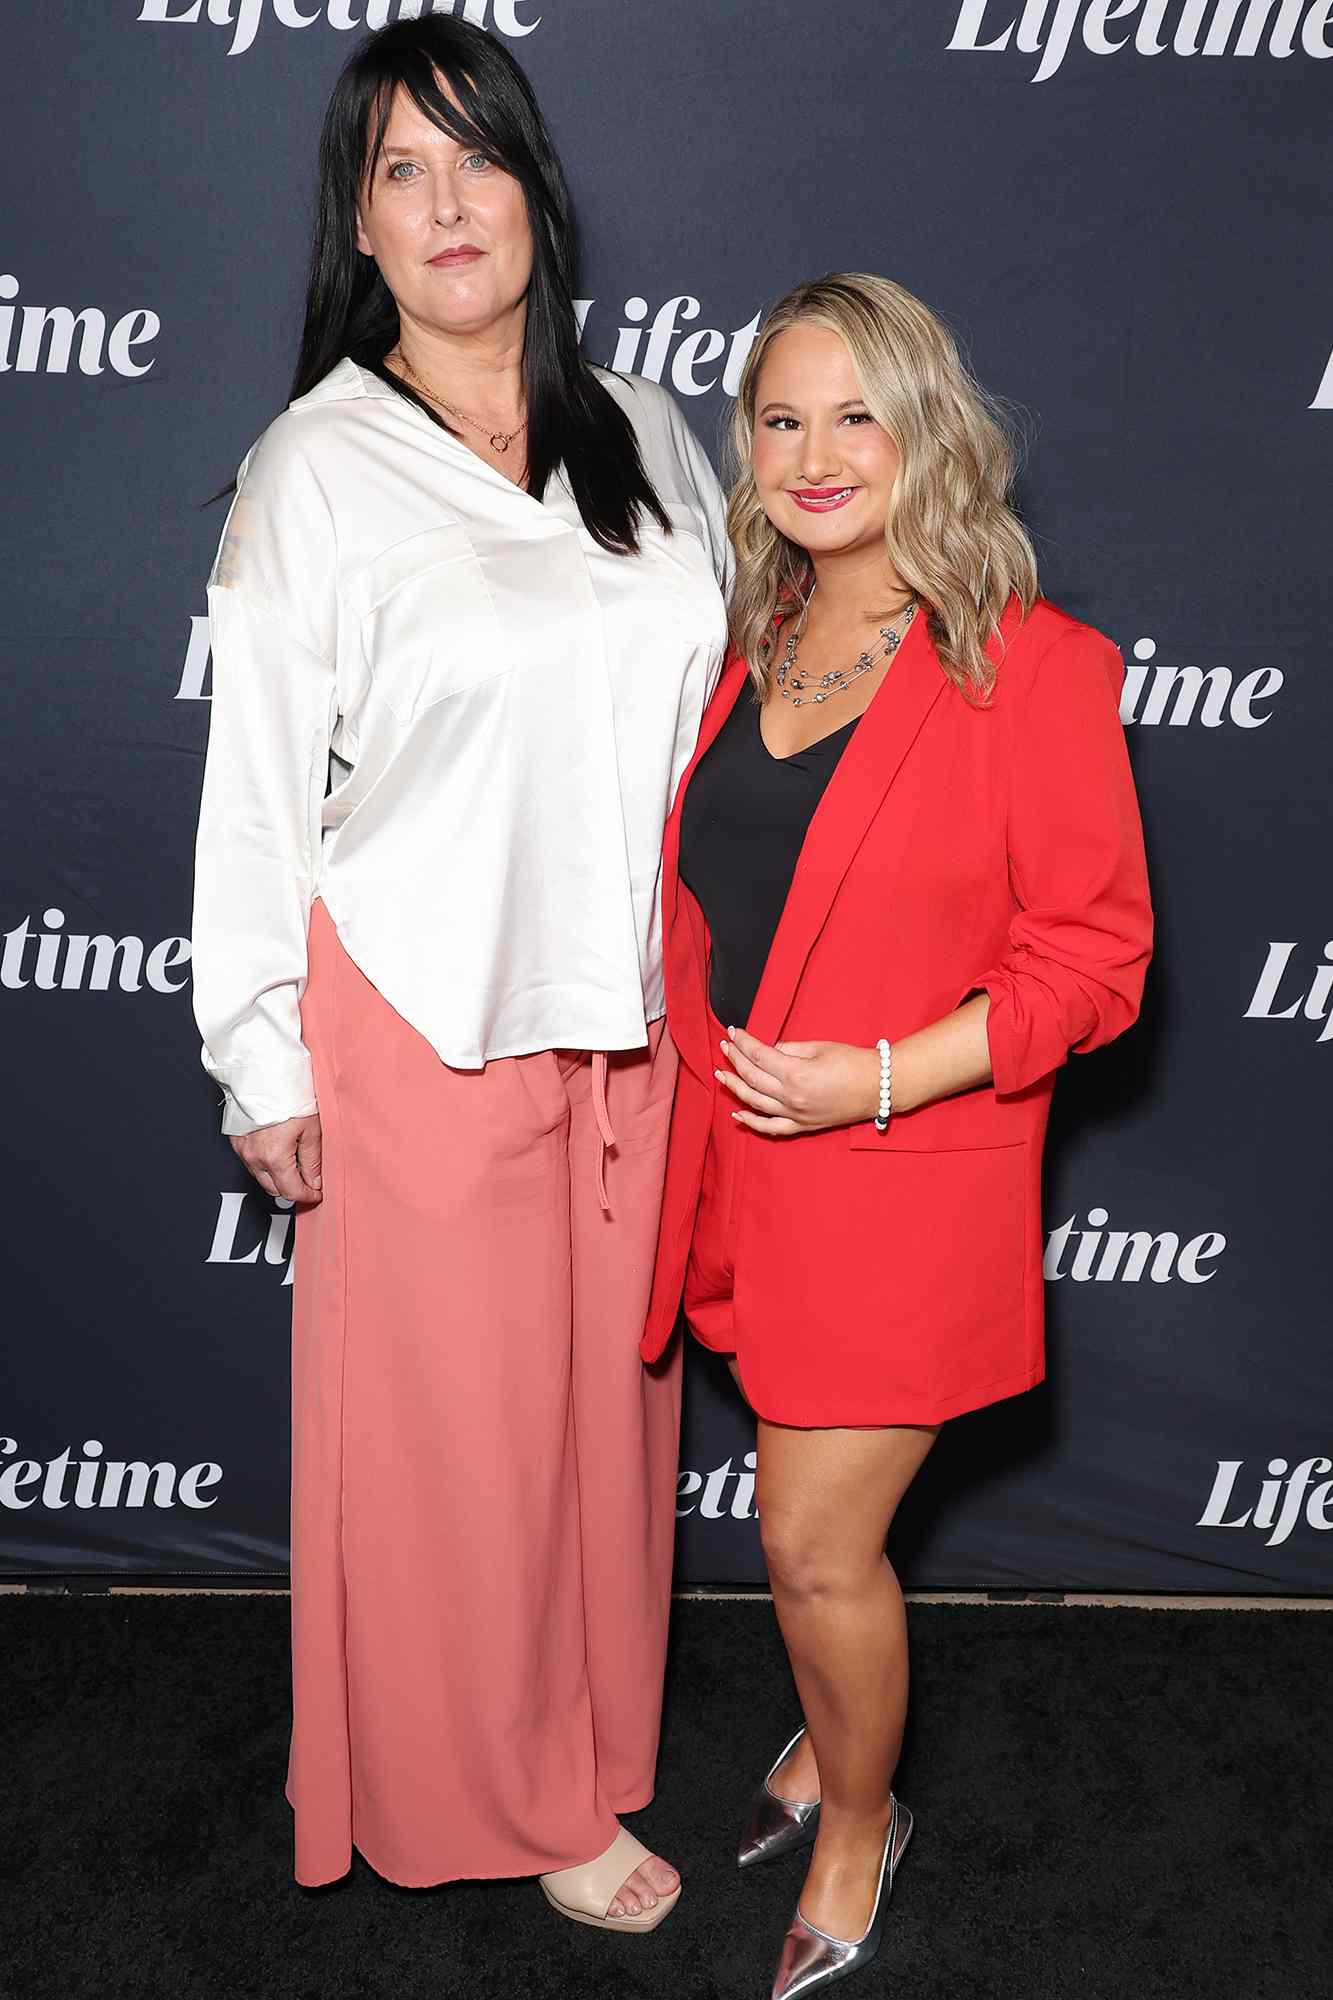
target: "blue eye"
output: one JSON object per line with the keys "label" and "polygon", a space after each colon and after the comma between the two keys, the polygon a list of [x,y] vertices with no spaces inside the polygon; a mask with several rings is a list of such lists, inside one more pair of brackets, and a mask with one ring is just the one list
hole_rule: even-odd
{"label": "blue eye", "polygon": [[387,178],[392,180],[403,178],[399,170],[406,167],[408,174],[415,173],[416,169],[410,161],[399,161],[390,166]]}

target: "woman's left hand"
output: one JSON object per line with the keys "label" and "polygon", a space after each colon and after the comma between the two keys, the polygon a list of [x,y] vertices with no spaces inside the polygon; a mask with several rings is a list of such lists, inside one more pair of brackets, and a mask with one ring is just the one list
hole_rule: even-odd
{"label": "woman's left hand", "polygon": [[717,1079],[737,1099],[736,1120],[767,1136],[786,1137],[862,1121],[877,1115],[879,1096],[879,1058],[877,1049],[824,1041],[783,1042],[770,1047],[744,1031],[730,1029],[720,1045],[733,1070],[716,1070]]}

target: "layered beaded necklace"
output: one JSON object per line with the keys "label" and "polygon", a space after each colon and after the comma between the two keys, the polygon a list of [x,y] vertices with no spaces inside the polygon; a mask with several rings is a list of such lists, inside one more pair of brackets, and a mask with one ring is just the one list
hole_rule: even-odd
{"label": "layered beaded necklace", "polygon": [[783,657],[775,673],[775,684],[781,697],[797,708],[812,703],[821,703],[846,691],[882,661],[896,652],[917,611],[917,600],[911,599],[893,621],[880,627],[878,640],[863,652],[850,668],[830,671],[816,680],[802,673],[797,664],[797,650],[814,590],[813,585],[799,617],[786,638]]}

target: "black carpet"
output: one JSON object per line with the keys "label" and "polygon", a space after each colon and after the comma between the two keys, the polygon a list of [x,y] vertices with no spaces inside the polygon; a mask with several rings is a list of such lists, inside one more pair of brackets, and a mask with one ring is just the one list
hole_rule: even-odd
{"label": "black carpet", "polygon": [[[303,1892],[290,1880],[291,1818],[281,1794],[287,1727],[286,1598],[42,1598],[0,1597],[5,1714],[0,1992],[9,2000],[162,1995],[174,2000],[450,2000],[456,1996],[766,2000],[773,1957],[801,1883],[802,1856],[738,1877],[732,1858],[741,1800],[793,1727],[790,1686],[770,1607],[762,1601],[677,1604],[659,1796],[633,1827],[681,1865],[687,1893],[655,1937],[617,1939],[555,1918],[530,1882],[396,1890],[360,1862],[340,1886]],[[1328,1722],[1333,1614],[925,1606],[913,1607],[914,1713],[897,1789],[917,1814],[917,1833],[897,1884],[885,1952],[847,1993],[907,2000],[1084,2000],[1084,1996],[1314,2000],[1333,1993],[1333,1753]]]}

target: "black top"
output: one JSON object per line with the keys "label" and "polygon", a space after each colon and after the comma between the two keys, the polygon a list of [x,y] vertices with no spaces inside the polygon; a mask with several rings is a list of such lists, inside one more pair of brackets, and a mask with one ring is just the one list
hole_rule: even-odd
{"label": "black top", "polygon": [[787,758],[774,758],[762,741],[759,708],[748,690],[742,690],[718,735],[696,767],[682,806],[679,854],[680,877],[698,899],[712,938],[709,1003],[723,1026],[746,1026],[810,822],[860,716]]}

